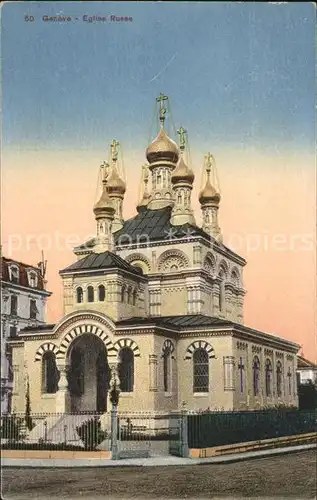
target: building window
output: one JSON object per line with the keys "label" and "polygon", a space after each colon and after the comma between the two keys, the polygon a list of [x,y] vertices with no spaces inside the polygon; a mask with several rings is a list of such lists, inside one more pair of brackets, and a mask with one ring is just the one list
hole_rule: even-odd
{"label": "building window", "polygon": [[271,396],[272,392],[272,364],[270,360],[268,359],[266,360],[265,373],[265,380],[266,392],[266,396]]}
{"label": "building window", "polygon": [[120,384],[120,388],[122,392],[133,392],[134,380],[134,356],[133,351],[129,348],[125,347],[120,350],[119,359],[120,359],[119,364],[119,369],[118,369]]}
{"label": "building window", "polygon": [[79,286],[76,290],[76,299],[77,303],[82,303],[83,301],[83,289],[80,287]]}
{"label": "building window", "polygon": [[133,305],[136,305],[137,297],[137,292],[135,289],[133,292],[133,296],[132,301]]}
{"label": "building window", "polygon": [[132,304],[132,288],[130,287],[129,286],[127,296],[127,300],[128,304]]}
{"label": "building window", "polygon": [[15,316],[17,316],[18,304],[18,297],[15,295],[11,295],[10,302],[10,315]]}
{"label": "building window", "polygon": [[58,385],[59,373],[56,365],[55,354],[47,350],[43,355],[42,360],[42,393],[52,394],[56,393],[58,389]]}
{"label": "building window", "polygon": [[19,283],[19,268],[16,266],[12,266],[9,268],[10,274],[10,279],[12,283]]}
{"label": "building window", "polygon": [[282,365],[280,361],[278,361],[276,367],[276,385],[277,395],[279,398],[282,394]]}
{"label": "building window", "polygon": [[17,333],[17,327],[15,326],[10,326],[10,337],[16,337]]}
{"label": "building window", "polygon": [[36,300],[34,299],[30,299],[30,311],[29,315],[30,319],[37,319],[38,310],[36,304]]}
{"label": "building window", "polygon": [[92,286],[88,286],[87,289],[87,301],[91,303],[92,302],[94,302],[94,288]]}
{"label": "building window", "polygon": [[125,286],[122,286],[121,291],[121,302],[124,302],[125,300]]}
{"label": "building window", "polygon": [[37,285],[37,274],[34,272],[32,272],[28,274],[28,278],[29,284],[30,287],[35,288]]}
{"label": "building window", "polygon": [[98,290],[98,300],[101,301],[105,301],[105,289],[104,285],[99,285]]}
{"label": "building window", "polygon": [[257,396],[259,393],[260,372],[260,362],[258,357],[256,356],[253,361],[253,391],[255,396]]}
{"label": "building window", "polygon": [[199,348],[194,351],[193,358],[193,393],[205,392],[209,392],[209,359],[208,354],[206,350],[202,348]]}
{"label": "building window", "polygon": [[290,367],[289,367],[287,375],[288,379],[288,385],[289,395],[292,395],[292,371]]}
{"label": "building window", "polygon": [[224,281],[225,277],[225,273],[223,269],[221,269],[219,273],[220,284],[219,285],[219,310],[220,312],[224,312],[225,310],[225,283]]}
{"label": "building window", "polygon": [[166,348],[164,353],[163,356],[163,374],[164,388],[164,392],[168,393],[171,392],[171,352],[169,348]]}

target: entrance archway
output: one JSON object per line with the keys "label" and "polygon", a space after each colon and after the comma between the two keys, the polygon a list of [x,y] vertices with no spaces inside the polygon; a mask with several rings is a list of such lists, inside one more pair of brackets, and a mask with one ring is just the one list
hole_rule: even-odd
{"label": "entrance archway", "polygon": [[70,399],[70,406],[71,412],[103,412],[107,411],[107,400],[110,377],[110,370],[107,358],[107,351],[103,343],[99,338],[92,334],[83,334],[74,341],[71,345],[68,354],[68,362],[69,366],[68,379],[68,388]]}

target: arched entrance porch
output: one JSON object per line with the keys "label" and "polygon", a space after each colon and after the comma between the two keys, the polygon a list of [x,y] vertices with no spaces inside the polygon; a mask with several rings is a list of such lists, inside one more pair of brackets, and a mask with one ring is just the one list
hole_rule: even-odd
{"label": "arched entrance porch", "polygon": [[68,388],[70,408],[70,412],[103,412],[107,411],[107,403],[109,386],[111,374],[107,356],[107,351],[104,344],[101,339],[92,334],[85,333],[73,341],[70,347],[67,355],[68,373]]}

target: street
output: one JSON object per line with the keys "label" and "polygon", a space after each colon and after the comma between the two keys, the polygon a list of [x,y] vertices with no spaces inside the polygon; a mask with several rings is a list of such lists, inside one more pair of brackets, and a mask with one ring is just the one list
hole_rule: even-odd
{"label": "street", "polygon": [[45,500],[59,498],[76,500],[78,498],[98,499],[103,498],[123,499],[134,498],[162,498],[214,498],[218,497],[237,498],[252,497],[291,498],[316,498],[316,474],[317,462],[315,449],[304,452],[227,464],[207,464],[189,466],[88,468],[58,469],[13,469],[7,468],[2,470],[3,498],[27,500],[36,498]]}

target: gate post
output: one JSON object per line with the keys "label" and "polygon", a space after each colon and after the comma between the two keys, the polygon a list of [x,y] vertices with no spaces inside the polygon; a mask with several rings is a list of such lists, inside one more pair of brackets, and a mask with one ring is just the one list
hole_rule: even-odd
{"label": "gate post", "polygon": [[188,413],[184,406],[184,404],[181,413],[181,456],[187,458],[188,458],[189,453],[188,442]]}
{"label": "gate post", "polygon": [[111,411],[111,458],[114,460],[118,459],[118,417],[117,406],[113,404]]}

